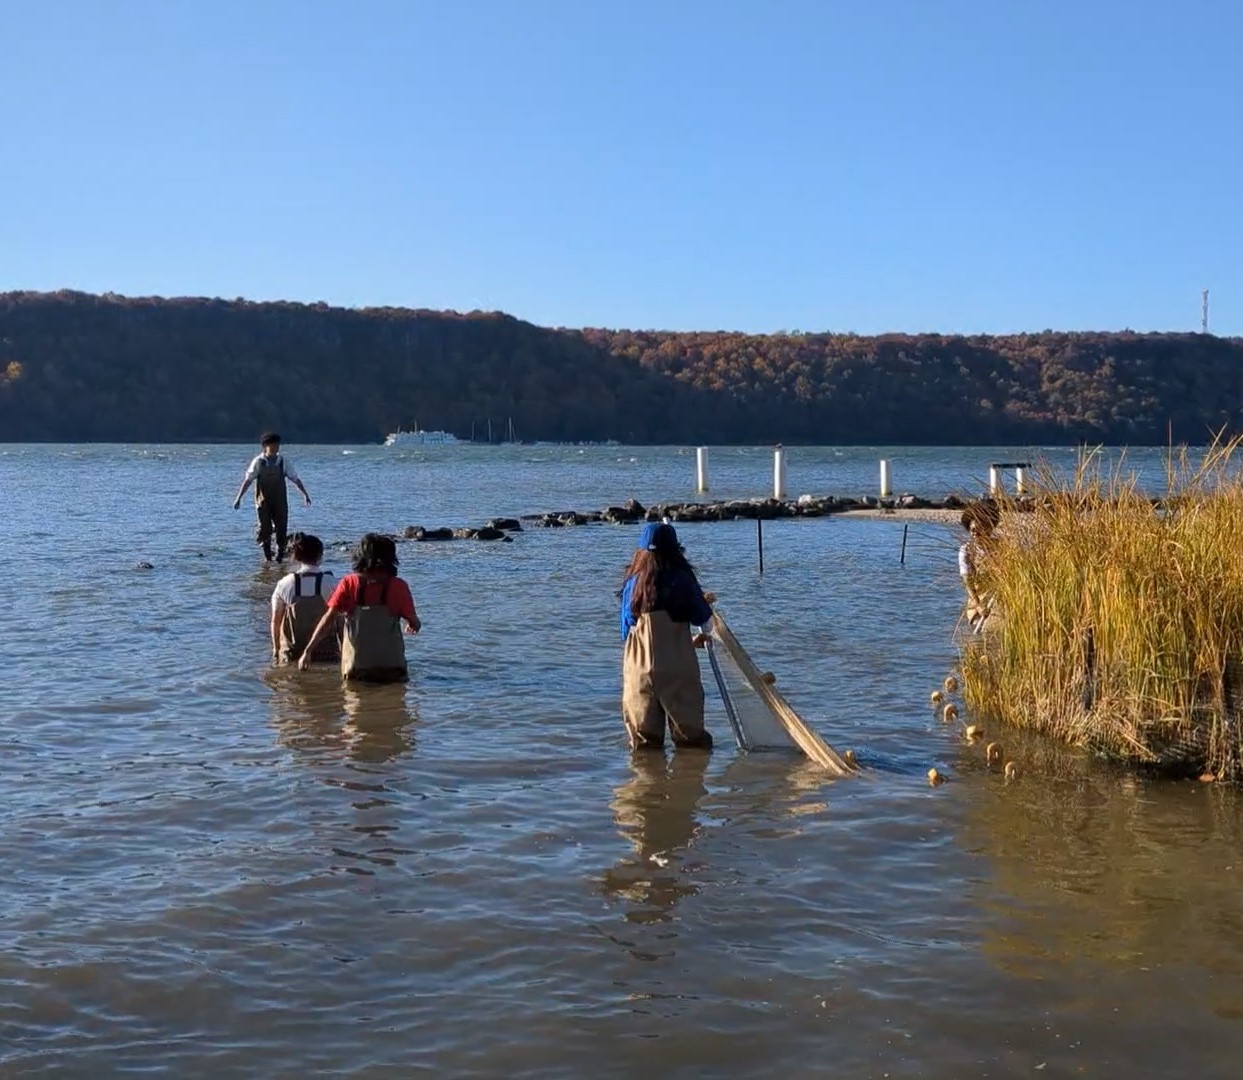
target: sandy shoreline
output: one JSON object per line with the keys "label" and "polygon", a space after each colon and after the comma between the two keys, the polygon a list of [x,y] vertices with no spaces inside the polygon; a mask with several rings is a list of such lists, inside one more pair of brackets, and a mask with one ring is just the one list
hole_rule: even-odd
{"label": "sandy shoreline", "polygon": [[942,508],[897,508],[890,510],[882,510],[870,508],[843,511],[824,516],[857,519],[869,519],[881,521],[897,521],[931,523],[953,526],[959,525],[962,511]]}

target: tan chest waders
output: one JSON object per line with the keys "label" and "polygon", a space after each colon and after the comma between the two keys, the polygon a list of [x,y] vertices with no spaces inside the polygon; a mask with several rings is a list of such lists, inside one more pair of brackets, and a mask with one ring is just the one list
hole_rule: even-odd
{"label": "tan chest waders", "polygon": [[278,454],[272,462],[261,456],[256,474],[255,495],[257,522],[256,540],[263,545],[265,556],[272,558],[271,539],[275,531],[278,553],[283,556],[287,541],[288,507],[285,466],[282,455]]}
{"label": "tan chest waders", "polygon": [[704,695],[696,653],[688,624],[674,622],[664,610],[642,614],[627,635],[623,655],[623,717],[634,748],[663,746],[666,722],[675,745],[711,746],[711,738],[704,728]]}
{"label": "tan chest waders", "polygon": [[[294,664],[300,659],[316,627],[327,610],[327,603],[322,594],[324,573],[320,572],[294,574],[294,601],[285,607],[280,630],[278,660],[280,664]],[[335,632],[324,637],[316,646],[311,656],[311,662],[336,662],[340,656],[339,635]],[[304,584],[312,587],[314,591],[304,592]]]}
{"label": "tan chest waders", "polygon": [[[342,674],[346,679],[375,682],[392,682],[405,680],[408,676],[404,642],[399,617],[390,613],[386,602],[390,579],[370,579],[359,577],[357,605],[345,619],[345,631],[341,653]],[[379,599],[375,604],[365,604],[367,586],[373,583],[381,585]]]}

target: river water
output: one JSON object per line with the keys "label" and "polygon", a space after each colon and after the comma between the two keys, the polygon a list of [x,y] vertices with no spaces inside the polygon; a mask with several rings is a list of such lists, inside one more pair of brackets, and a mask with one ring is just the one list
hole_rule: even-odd
{"label": "river water", "polygon": [[[711,689],[708,710],[718,749],[630,759],[618,717],[619,659],[614,591],[638,529],[607,526],[525,531],[512,543],[403,544],[401,554],[425,627],[411,645],[410,685],[345,691],[331,674],[270,671],[265,606],[275,579],[252,540],[253,511],[229,506],[251,447],[0,446],[1,533],[10,574],[0,646],[8,660],[0,701],[3,780],[0,1066],[6,1075],[107,1075],[162,1068],[181,1076],[410,1075],[777,1075],[793,1077],[1238,1076],[1243,1048],[1243,807],[1232,789],[1133,778],[1049,746],[997,732],[1022,772],[1009,784],[933,716],[927,697],[955,663],[951,637],[960,604],[951,530],[912,524],[902,566],[900,522],[835,518],[767,523],[764,576],[757,574],[754,522],[680,527],[689,554],[752,654],[831,744],[857,750],[866,774],[830,783],[798,759],[736,753]],[[316,502],[290,523],[334,541],[408,525],[471,525],[496,515],[690,497],[695,458],[686,448],[471,447],[411,450],[288,446]],[[854,496],[875,490],[877,457],[891,457],[897,488],[931,496],[979,489],[991,460],[1014,460],[1019,450],[791,449],[789,491]],[[772,481],[769,450],[711,450],[713,496],[763,495]],[[1130,460],[1157,477],[1160,455],[1141,451]],[[951,779],[930,789],[930,765]]]}

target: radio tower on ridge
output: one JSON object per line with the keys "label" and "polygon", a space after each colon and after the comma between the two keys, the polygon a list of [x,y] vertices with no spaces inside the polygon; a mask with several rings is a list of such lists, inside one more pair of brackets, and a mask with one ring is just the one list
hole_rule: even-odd
{"label": "radio tower on ridge", "polygon": [[1209,290],[1205,288],[1202,292],[1202,333],[1208,335],[1209,317]]}

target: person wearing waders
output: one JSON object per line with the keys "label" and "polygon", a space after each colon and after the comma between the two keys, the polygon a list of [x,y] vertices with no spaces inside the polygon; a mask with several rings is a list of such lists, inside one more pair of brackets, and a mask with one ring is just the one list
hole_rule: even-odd
{"label": "person wearing waders", "polygon": [[[671,525],[650,523],[643,528],[637,550],[627,568],[620,596],[620,622],[623,644],[623,684],[622,711],[632,750],[663,748],[666,725],[675,746],[711,748],[712,736],[704,727],[704,693],[695,649],[704,644],[712,623],[712,610]],[[691,625],[699,627],[700,633],[692,637]]]}
{"label": "person wearing waders", "polygon": [[[319,538],[299,532],[291,537],[291,553],[295,563],[294,569],[277,583],[271,598],[271,617],[270,628],[273,665],[295,664],[300,660],[315,629],[327,610],[327,601],[336,583],[333,573],[322,569],[323,545]],[[337,663],[340,657],[339,633],[333,632],[323,637],[310,657],[311,662]]]}
{"label": "person wearing waders", "polygon": [[320,640],[329,633],[338,616],[344,617],[344,635],[341,651],[341,672],[346,680],[368,682],[399,682],[408,678],[402,622],[406,633],[419,633],[421,625],[409,587],[397,574],[398,562],[395,543],[391,537],[370,533],[362,538],[353,563],[354,573],[344,576],[328,600],[328,609],[316,627],[298,666],[305,671]]}
{"label": "person wearing waders", "polygon": [[262,544],[266,561],[273,561],[271,541],[275,531],[277,549],[275,557],[278,561],[284,561],[287,538],[288,508],[286,480],[291,481],[301,493],[307,508],[311,505],[310,496],[292,465],[280,452],[281,439],[278,433],[266,433],[261,440],[262,453],[252,460],[233,504],[235,510],[240,508],[242,497],[253,482],[256,488],[255,500],[257,517],[256,541]]}
{"label": "person wearing waders", "polygon": [[981,500],[968,506],[961,515],[961,523],[967,534],[967,540],[960,546],[958,554],[959,570],[967,596],[965,615],[973,632],[980,633],[992,611],[992,597],[980,591],[981,568],[987,563],[989,551],[994,544],[994,533],[1000,521],[1000,513],[993,500]]}

